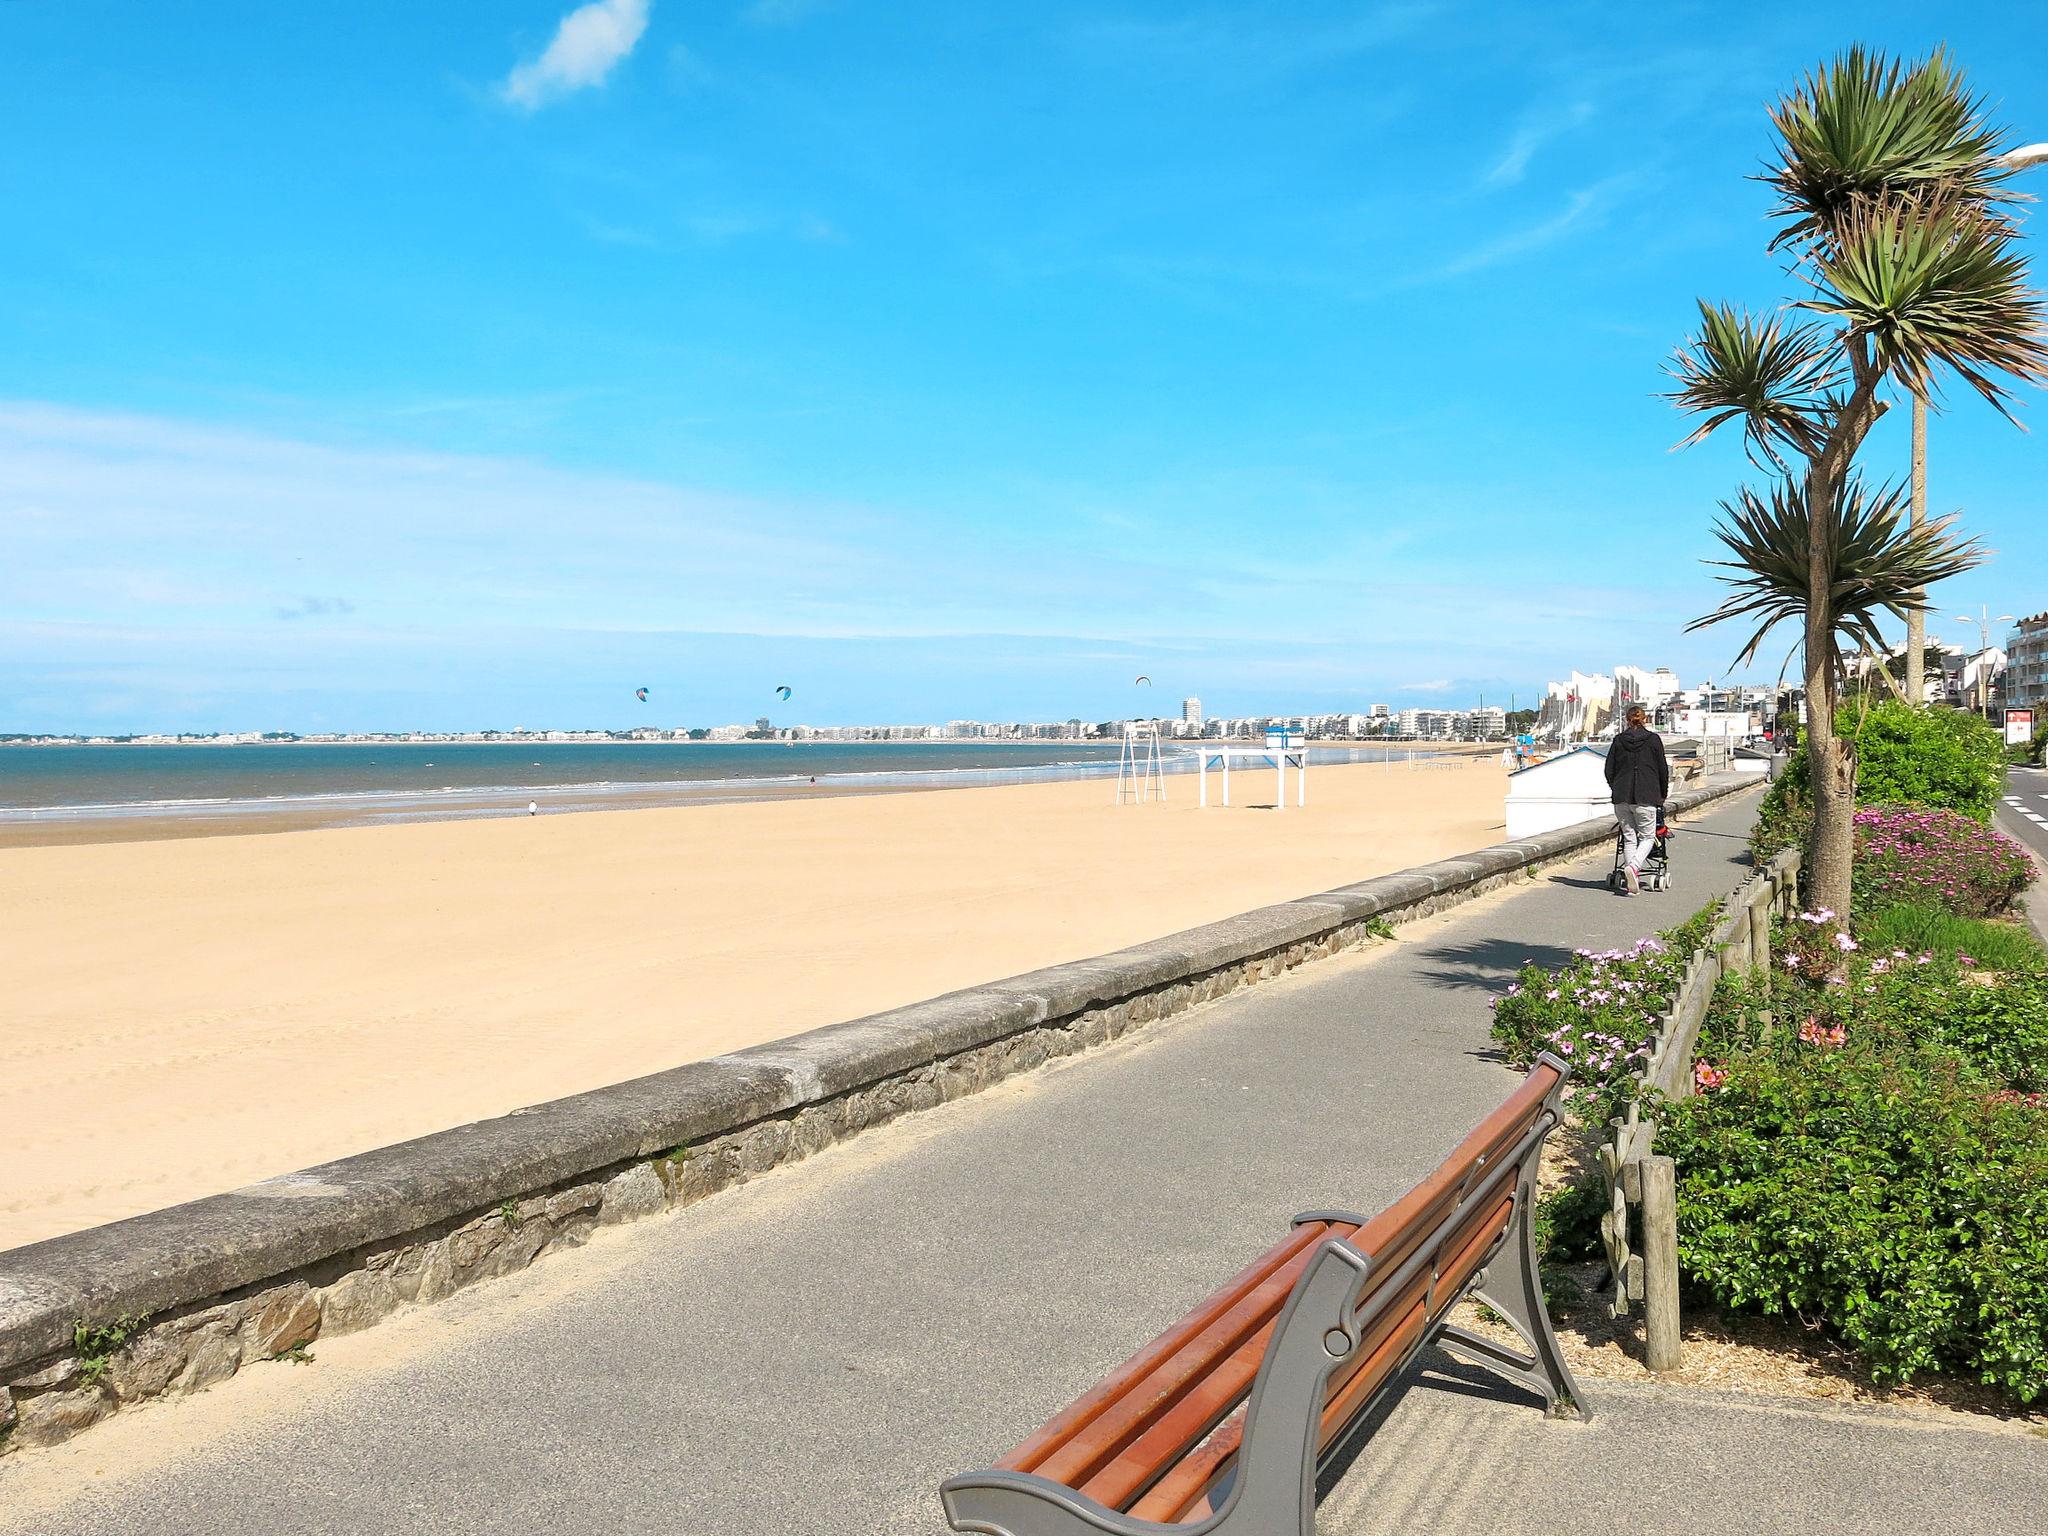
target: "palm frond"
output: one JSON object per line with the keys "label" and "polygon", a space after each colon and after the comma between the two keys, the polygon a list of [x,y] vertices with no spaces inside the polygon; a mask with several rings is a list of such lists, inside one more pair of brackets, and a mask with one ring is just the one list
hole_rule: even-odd
{"label": "palm frond", "polygon": [[[1916,528],[1910,524],[1908,491],[1896,485],[1866,491],[1860,477],[1846,478],[1821,516],[1834,555],[1828,586],[1819,596],[1835,659],[1843,643],[1884,651],[1880,622],[1887,614],[1902,623],[1910,610],[1925,607],[1927,587],[1981,564],[1989,552],[1956,532],[1953,514]],[[1733,573],[1720,578],[1732,589],[1719,608],[1687,625],[1688,632],[1739,619],[1757,623],[1733,664],[1749,665],[1769,634],[1781,624],[1804,622],[1811,594],[1808,563],[1813,531],[1803,481],[1789,478],[1774,485],[1767,497],[1745,485],[1735,501],[1721,503],[1723,516],[1713,531],[1732,558],[1709,563]]]}
{"label": "palm frond", "polygon": [[1846,323],[1845,340],[1868,337],[1875,363],[1916,394],[1929,394],[1937,366],[1950,367],[1996,408],[2007,413],[2008,389],[1999,376],[2028,382],[2048,376],[2048,315],[2041,294],[2028,286],[2029,266],[2010,227],[1948,197],[1932,194],[1868,208],[1847,218],[1830,248],[1816,256],[1811,280],[1818,292],[1799,306],[1836,317]]}
{"label": "palm frond", "polygon": [[2004,134],[1989,122],[1983,97],[1972,94],[1963,75],[1943,49],[1910,66],[1858,44],[1820,68],[1771,111],[1778,138],[1778,163],[1761,178],[1780,193],[1772,214],[1786,222],[1772,241],[1773,250],[1792,243],[1827,246],[1846,220],[1898,197],[1912,197],[1937,188],[1994,216],[1999,205],[2013,198],[2004,185],[2013,172],[1996,161]]}
{"label": "palm frond", "polygon": [[1809,456],[1819,441],[1828,397],[1840,379],[1840,352],[1835,338],[1817,324],[1790,325],[1780,318],[1758,319],[1734,307],[1700,302],[1700,328],[1677,352],[1665,371],[1678,383],[1667,395],[1679,409],[1703,418],[1700,423],[1677,447],[1690,447],[1730,422],[1742,422],[1746,448],[1753,463],[1760,452],[1781,471],[1780,444]]}

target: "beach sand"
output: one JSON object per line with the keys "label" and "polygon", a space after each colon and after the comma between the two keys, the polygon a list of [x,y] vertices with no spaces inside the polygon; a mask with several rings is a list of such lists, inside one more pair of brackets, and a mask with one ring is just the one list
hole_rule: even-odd
{"label": "beach sand", "polygon": [[322,1161],[1049,964],[1108,951],[1244,911],[1499,841],[1506,775],[1495,761],[1425,769],[1355,765],[1311,769],[1308,807],[1274,812],[1271,770],[1234,776],[1234,808],[1196,809],[1192,779],[1171,779],[1169,804],[1117,806],[1105,781],[4,850],[0,856],[0,1249],[162,1207]]}

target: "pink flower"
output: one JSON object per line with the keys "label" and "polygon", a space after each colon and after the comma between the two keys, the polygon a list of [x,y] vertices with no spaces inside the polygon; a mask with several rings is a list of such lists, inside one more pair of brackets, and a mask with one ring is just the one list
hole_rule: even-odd
{"label": "pink flower", "polygon": [[1726,1069],[1716,1067],[1704,1060],[1695,1061],[1693,1074],[1695,1089],[1701,1092],[1711,1091],[1723,1085],[1727,1081],[1728,1073]]}

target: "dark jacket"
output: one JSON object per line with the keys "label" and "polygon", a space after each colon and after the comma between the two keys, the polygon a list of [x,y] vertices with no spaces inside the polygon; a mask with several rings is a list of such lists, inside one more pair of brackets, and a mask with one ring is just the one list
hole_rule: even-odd
{"label": "dark jacket", "polygon": [[1669,769],[1661,737],[1646,728],[1632,726],[1619,733],[1610,744],[1605,763],[1605,774],[1614,803],[1661,807],[1669,796]]}

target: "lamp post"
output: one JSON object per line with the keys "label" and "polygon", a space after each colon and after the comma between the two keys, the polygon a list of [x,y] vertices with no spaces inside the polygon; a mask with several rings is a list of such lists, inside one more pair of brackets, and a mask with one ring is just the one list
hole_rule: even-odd
{"label": "lamp post", "polygon": [[[1926,514],[1926,445],[1927,407],[1925,397],[1916,391],[1911,400],[1911,496],[1910,525],[1915,531],[1924,526]],[[1925,609],[1916,608],[1909,611],[1904,672],[1904,691],[1909,704],[1924,704]],[[2048,142],[2025,145],[1995,158],[1993,163],[2013,172],[2048,163]]]}
{"label": "lamp post", "polygon": [[1986,659],[1991,648],[1989,637],[1993,622],[2003,624],[2015,622],[2013,615],[2003,615],[1994,620],[1988,616],[1988,605],[1981,605],[1980,615],[1974,618],[1966,615],[1954,616],[1955,622],[1974,623],[1979,626],[1981,646],[1978,656],[1977,695],[1977,712],[1981,715],[1988,715],[1988,690],[1986,674]]}

